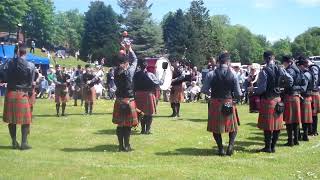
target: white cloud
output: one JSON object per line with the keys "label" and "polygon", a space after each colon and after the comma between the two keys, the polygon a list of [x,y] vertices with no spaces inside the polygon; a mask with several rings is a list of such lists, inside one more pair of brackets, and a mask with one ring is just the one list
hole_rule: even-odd
{"label": "white cloud", "polygon": [[320,6],[320,0],[295,0],[296,2],[302,5],[309,6]]}

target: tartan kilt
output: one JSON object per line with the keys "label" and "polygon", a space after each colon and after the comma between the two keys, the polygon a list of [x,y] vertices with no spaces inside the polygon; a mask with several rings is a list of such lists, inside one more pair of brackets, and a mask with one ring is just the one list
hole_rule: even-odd
{"label": "tartan kilt", "polygon": [[56,86],[55,89],[55,102],[58,103],[64,103],[68,102],[69,97],[68,92],[68,88],[63,86]]}
{"label": "tartan kilt", "polygon": [[275,112],[275,107],[277,103],[281,101],[281,98],[279,97],[275,97],[277,98],[261,98],[260,102],[260,106],[258,122],[258,128],[266,131],[270,131],[281,130],[283,126],[283,114],[280,114],[280,115]]}
{"label": "tartan kilt", "polygon": [[[119,126],[130,127],[137,126],[139,122],[138,121],[138,114],[136,108],[136,102],[133,100],[131,100],[130,102],[128,97],[124,99],[116,99],[116,100],[114,104],[113,117],[112,121],[113,123],[118,125]],[[121,104],[125,101],[126,102],[128,102],[129,100],[129,105],[130,110],[127,112],[122,112],[121,108]]]}
{"label": "tartan kilt", "polygon": [[286,95],[284,98],[284,102],[285,108],[283,116],[283,121],[284,119],[285,124],[301,123],[301,110],[300,101],[300,97],[296,95],[297,96],[292,96]]}
{"label": "tartan kilt", "polygon": [[311,106],[312,101],[312,97],[311,96],[309,97],[304,97],[304,101],[301,101],[301,121],[302,123],[311,124],[313,122],[312,115],[312,104]]}
{"label": "tartan kilt", "polygon": [[223,114],[222,113],[222,106],[226,103],[233,103],[231,99],[211,99],[209,103],[210,103],[208,114],[208,118],[207,131],[217,133],[219,134],[224,133],[233,132],[238,130],[238,125],[237,121],[238,117],[236,111],[236,107],[234,104],[233,108],[233,112],[231,115],[227,116]]}
{"label": "tartan kilt", "polygon": [[30,105],[28,93],[20,91],[8,91],[6,94],[5,98],[3,114],[3,121],[10,124],[31,124],[32,120],[31,103]]}
{"label": "tartan kilt", "polygon": [[29,96],[29,102],[32,107],[35,103],[36,101],[36,92],[34,88],[33,87],[31,96]]}
{"label": "tartan kilt", "polygon": [[155,114],[156,110],[156,100],[155,96],[153,92],[143,91],[137,91],[135,94],[135,99],[137,108],[143,112],[144,114],[149,116]]}
{"label": "tartan kilt", "polygon": [[249,96],[249,110],[250,112],[255,111],[259,111],[260,103],[260,96]]}
{"label": "tartan kilt", "polygon": [[173,103],[180,103],[184,101],[184,92],[182,84],[180,85],[176,85],[171,87],[170,98],[170,102]]}
{"label": "tartan kilt", "polygon": [[82,89],[80,85],[75,85],[73,95],[73,99],[77,100],[77,99],[81,98],[82,94]]}
{"label": "tartan kilt", "polygon": [[312,92],[312,97],[311,95],[312,99],[312,104],[313,112],[313,116],[316,116],[319,112],[320,114],[320,93],[318,92]]}
{"label": "tartan kilt", "polygon": [[96,98],[96,91],[94,87],[88,88],[90,87],[84,87],[83,94],[84,97],[83,98],[86,103],[93,103]]}

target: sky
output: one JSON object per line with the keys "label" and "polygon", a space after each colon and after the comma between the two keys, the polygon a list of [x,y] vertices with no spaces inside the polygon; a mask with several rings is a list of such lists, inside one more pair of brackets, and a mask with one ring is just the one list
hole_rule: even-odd
{"label": "sky", "polygon": [[[243,25],[250,29],[252,33],[265,35],[269,41],[273,42],[279,39],[288,37],[292,40],[298,35],[302,33],[311,27],[318,26],[320,27],[320,0],[204,0],[206,6],[210,11],[210,15],[229,15],[232,25],[239,24]],[[191,0],[149,0],[153,5],[151,11],[155,20],[159,22],[161,21],[164,15],[171,11],[175,11],[178,9],[187,10],[190,6]],[[57,11],[64,11],[77,8],[82,12],[86,12],[91,1],[92,0],[53,0]],[[103,0],[107,6],[109,3],[117,13],[121,13],[121,11],[117,4],[117,0]]]}

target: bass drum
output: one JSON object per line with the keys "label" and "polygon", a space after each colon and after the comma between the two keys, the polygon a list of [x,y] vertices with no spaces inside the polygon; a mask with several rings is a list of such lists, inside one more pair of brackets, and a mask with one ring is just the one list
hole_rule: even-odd
{"label": "bass drum", "polygon": [[[162,57],[158,59],[156,63],[156,75],[160,80],[163,76],[164,72],[165,72],[164,83],[160,87],[161,90],[169,90],[171,86],[172,77],[172,73],[173,74],[171,65],[168,59],[164,57]],[[165,70],[163,68],[163,64],[168,64],[167,69]]]}

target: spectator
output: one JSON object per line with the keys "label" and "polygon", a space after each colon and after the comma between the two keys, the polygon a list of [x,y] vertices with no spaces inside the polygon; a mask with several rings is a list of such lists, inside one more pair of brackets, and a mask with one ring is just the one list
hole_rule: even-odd
{"label": "spectator", "polygon": [[30,53],[33,53],[34,55],[36,45],[34,41],[31,41],[31,44]]}
{"label": "spectator", "polygon": [[48,81],[44,78],[46,77],[42,76],[40,77],[39,88],[39,93],[37,97],[40,98],[42,98],[45,93],[47,93],[49,86]]}
{"label": "spectator", "polygon": [[102,84],[100,82],[99,84],[95,84],[94,87],[96,91],[96,98],[99,99],[100,99],[100,98],[103,94],[104,88]]}
{"label": "spectator", "polygon": [[114,80],[114,72],[113,68],[110,68],[110,69],[107,75],[107,85],[109,96],[110,99],[114,99],[115,97],[116,86]]}
{"label": "spectator", "polygon": [[190,88],[189,86],[187,90],[189,101],[192,102],[196,102],[197,100],[198,95],[201,91],[201,89],[194,80],[193,82],[192,80],[191,84]]}

